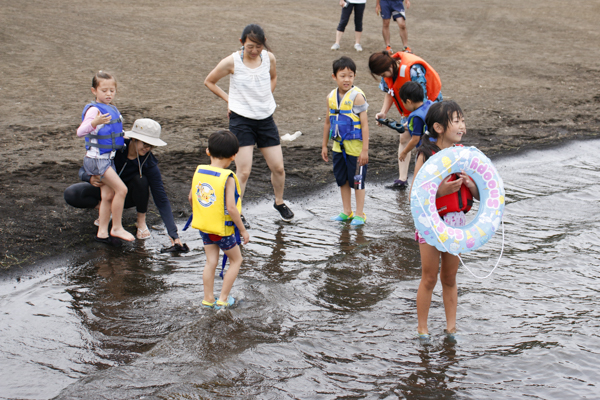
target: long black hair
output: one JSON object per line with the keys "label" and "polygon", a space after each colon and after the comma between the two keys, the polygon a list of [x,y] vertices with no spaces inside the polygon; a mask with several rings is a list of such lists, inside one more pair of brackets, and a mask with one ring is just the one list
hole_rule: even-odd
{"label": "long black hair", "polygon": [[429,134],[423,135],[422,143],[418,150],[419,153],[423,153],[425,162],[434,152],[439,152],[438,142],[440,135],[434,128],[434,124],[437,123],[443,127],[442,132],[445,132],[452,121],[454,113],[457,113],[460,118],[464,115],[460,106],[455,102],[451,100],[446,100],[432,104],[427,113],[425,121]]}

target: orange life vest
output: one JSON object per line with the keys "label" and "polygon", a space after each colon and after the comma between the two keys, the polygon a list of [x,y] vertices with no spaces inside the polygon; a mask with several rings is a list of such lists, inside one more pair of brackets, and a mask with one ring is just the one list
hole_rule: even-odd
{"label": "orange life vest", "polygon": [[398,52],[391,56],[392,58],[400,60],[398,75],[395,81],[391,78],[384,78],[385,83],[392,92],[391,94],[398,109],[401,115],[407,116],[411,113],[403,107],[399,94],[400,89],[404,83],[411,81],[410,72],[411,67],[415,64],[421,64],[425,69],[426,73],[425,77],[426,81],[427,98],[432,101],[436,101],[440,93],[442,84],[438,73],[425,61],[419,57],[409,53],[403,52]]}

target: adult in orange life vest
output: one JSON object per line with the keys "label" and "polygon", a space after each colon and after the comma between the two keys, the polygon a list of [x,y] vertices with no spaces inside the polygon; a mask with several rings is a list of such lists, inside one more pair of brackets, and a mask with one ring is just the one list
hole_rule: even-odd
{"label": "adult in orange life vest", "polygon": [[[372,75],[381,77],[380,89],[386,93],[381,111],[376,115],[376,119],[385,119],[393,104],[395,104],[403,121],[410,113],[405,107],[399,95],[400,89],[404,83],[411,81],[417,82],[422,86],[424,93],[424,100],[442,101],[441,82],[438,74],[425,60],[411,53],[399,52],[391,55],[386,51],[371,54],[369,61],[369,68]],[[399,161],[399,176],[390,188],[399,189],[405,189],[408,185],[408,169],[410,162],[410,157],[406,157],[403,161]],[[411,138],[409,131],[401,133],[398,154],[400,155]]]}

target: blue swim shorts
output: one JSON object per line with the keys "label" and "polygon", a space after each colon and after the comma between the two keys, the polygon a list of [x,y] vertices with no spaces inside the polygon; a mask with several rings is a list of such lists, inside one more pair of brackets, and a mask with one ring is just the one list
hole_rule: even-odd
{"label": "blue swim shorts", "polygon": [[[367,172],[367,168],[368,164],[362,166],[357,169],[358,157],[347,155],[345,160],[341,152],[333,152],[333,170],[338,186],[343,186],[347,181],[352,189],[365,189],[365,183]],[[359,187],[355,187],[354,183],[356,174],[361,176]]]}
{"label": "blue swim shorts", "polygon": [[380,0],[381,14],[382,19],[389,19],[393,17],[394,21],[401,17],[406,21],[405,10],[403,0]]}
{"label": "blue swim shorts", "polygon": [[218,235],[210,234],[204,233],[206,232],[199,231],[201,237],[205,246],[213,244],[218,245],[220,249],[225,251],[234,248],[237,244],[236,237],[235,239],[235,234],[228,236],[223,237]]}

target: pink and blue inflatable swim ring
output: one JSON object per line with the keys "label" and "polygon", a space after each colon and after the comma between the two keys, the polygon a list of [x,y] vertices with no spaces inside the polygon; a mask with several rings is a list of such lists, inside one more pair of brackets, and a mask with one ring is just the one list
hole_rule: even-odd
{"label": "pink and blue inflatable swim ring", "polygon": [[[454,146],[443,150],[435,154],[426,161],[415,178],[411,192],[411,210],[416,228],[429,245],[436,247],[438,250],[456,255],[475,250],[485,244],[493,235],[500,225],[505,205],[505,194],[503,182],[497,171],[488,157],[475,147],[464,147]],[[479,209],[473,221],[462,227],[452,227],[447,225],[437,212],[436,203],[436,195],[439,185],[447,175],[464,172],[474,181],[478,188],[480,197]]]}

